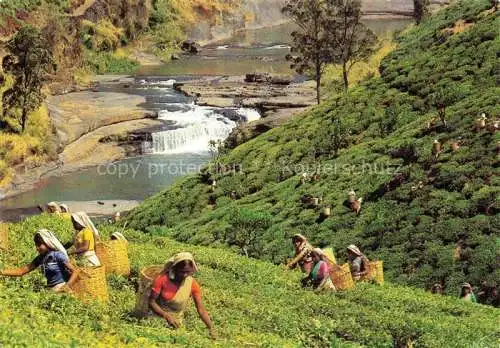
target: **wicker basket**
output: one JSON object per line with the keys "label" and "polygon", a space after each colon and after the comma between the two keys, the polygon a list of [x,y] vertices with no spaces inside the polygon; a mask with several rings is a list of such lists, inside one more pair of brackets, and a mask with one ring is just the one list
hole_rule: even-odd
{"label": "wicker basket", "polygon": [[142,318],[147,316],[149,311],[149,298],[151,293],[151,289],[154,281],[164,268],[164,265],[154,265],[143,269],[140,274],[139,287],[136,297],[136,306],[134,312],[135,316]]}
{"label": "wicker basket", "polygon": [[332,268],[331,273],[331,278],[337,290],[345,290],[350,289],[354,287],[354,282],[352,278],[350,268],[348,263],[341,266],[337,265],[337,266]]}
{"label": "wicker basket", "polygon": [[382,285],[384,282],[383,265],[383,261],[370,261],[368,262],[367,273],[361,279],[361,280],[366,281],[372,281],[378,284]]}
{"label": "wicker basket", "polygon": [[331,266],[336,265],[336,259],[332,248],[325,248],[322,250],[328,261],[328,264]]}
{"label": "wicker basket", "polygon": [[106,279],[106,274],[104,265],[99,267],[90,267],[78,268],[79,273],[77,281],[72,285],[71,290],[76,297],[82,300],[96,300],[104,302],[107,302],[109,298],[108,293],[108,289]]}
{"label": "wicker basket", "polygon": [[123,240],[110,240],[112,241],[101,242],[97,242],[95,250],[98,257],[102,265],[106,266],[105,267],[106,274],[116,274],[126,276],[130,275],[130,265],[128,255],[128,243]]}
{"label": "wicker basket", "polygon": [[0,223],[0,249],[6,250],[8,247],[8,225],[5,223]]}

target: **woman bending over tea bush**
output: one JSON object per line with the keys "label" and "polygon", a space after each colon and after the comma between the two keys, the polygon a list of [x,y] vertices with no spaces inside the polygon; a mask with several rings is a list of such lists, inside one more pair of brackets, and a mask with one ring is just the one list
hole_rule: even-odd
{"label": "woman bending over tea bush", "polygon": [[17,269],[0,270],[0,275],[14,277],[20,277],[29,273],[39,267],[41,267],[43,273],[47,280],[47,287],[56,292],[64,291],[72,285],[76,280],[77,276],[77,272],[75,268],[70,262],[67,253],[65,249],[57,238],[52,232],[45,229],[42,229],[37,231],[34,237],[34,242],[39,255],[29,264]]}
{"label": "woman bending over tea bush", "polygon": [[187,252],[182,252],[175,255],[168,260],[163,271],[154,281],[149,301],[150,308],[158,315],[164,318],[172,328],[179,328],[182,324],[184,312],[192,297],[199,315],[202,320],[208,329],[212,338],[215,338],[215,333],[209,315],[203,305],[201,298],[201,288],[192,275],[198,269],[191,253]]}

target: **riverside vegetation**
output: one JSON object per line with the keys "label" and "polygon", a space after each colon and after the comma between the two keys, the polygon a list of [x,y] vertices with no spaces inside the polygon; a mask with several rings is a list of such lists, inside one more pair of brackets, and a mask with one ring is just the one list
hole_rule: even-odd
{"label": "riverside vegetation", "polygon": [[[44,42],[43,46],[49,51],[58,68],[48,76],[43,75],[44,83],[43,88],[44,94],[53,94],[64,93],[74,88],[89,87],[92,73],[133,73],[140,64],[135,58],[131,58],[134,52],[141,51],[166,59],[185,37],[186,28],[200,18],[215,20],[222,15],[230,13],[238,6],[235,1],[199,0],[189,2],[177,0],[59,0],[55,1],[31,0],[10,0],[0,3],[0,36],[3,42],[0,53],[2,59],[8,52],[6,43],[17,35],[22,27],[30,26]],[[0,118],[0,189],[8,186],[14,178],[16,171],[29,170],[57,158],[57,153],[61,151],[55,131],[52,127],[46,106],[37,102],[38,107],[32,112],[26,112],[26,122],[23,127],[18,127],[13,121],[21,112],[12,108],[5,110],[4,99],[0,103],[2,114]],[[0,91],[2,95],[11,89],[16,90],[15,79],[4,67],[1,76]],[[42,93],[37,93],[38,97],[43,98]]]}
{"label": "riverside vegetation", "polygon": [[[142,346],[182,346],[205,347],[209,346],[316,347],[372,347],[405,346],[410,343],[417,347],[442,347],[492,346],[498,342],[498,313],[495,308],[463,302],[455,298],[432,295],[423,291],[395,285],[378,286],[367,284],[358,285],[354,290],[341,293],[319,295],[300,288],[300,272],[283,272],[283,266],[237,255],[231,251],[184,244],[161,236],[161,230],[155,229],[148,234],[128,229],[123,233],[128,237],[132,274],[129,279],[119,276],[109,276],[110,303],[104,304],[93,303],[84,305],[68,295],[58,295],[44,289],[43,275],[39,272],[23,278],[0,278],[0,342],[5,345],[70,346],[114,346],[119,345]],[[139,321],[129,314],[134,308],[138,274],[143,267],[155,264],[163,264],[170,255],[183,250],[192,251],[200,269],[196,276],[202,287],[204,300],[220,338],[211,342],[192,305],[186,315],[186,329],[174,331],[166,328],[162,320],[154,318]],[[32,260],[36,253],[32,239],[36,229],[49,228],[63,241],[72,237],[72,227],[69,221],[43,214],[9,226],[11,249],[0,253],[0,267],[19,265]],[[109,225],[100,228],[103,239],[122,227]]]}
{"label": "riverside vegetation", "polygon": [[[498,161],[499,131],[473,130],[476,120],[484,111],[491,126],[499,116],[498,57],[500,38],[496,29],[500,23],[497,13],[489,11],[490,1],[461,2],[442,11],[396,37],[394,51],[383,59],[379,68],[380,76],[368,77],[347,92],[328,96],[323,104],[298,116],[283,126],[272,130],[220,156],[205,173],[181,179],[174,185],[147,200],[129,215],[129,227],[149,232],[155,231],[180,241],[204,245],[229,246],[241,253],[278,264],[293,252],[288,238],[298,232],[305,234],[313,245],[333,247],[341,260],[346,246],[355,242],[370,258],[383,259],[387,278],[396,283],[426,288],[437,282],[443,283],[447,294],[456,296],[460,284],[465,281],[477,286],[483,282],[492,286],[499,286],[498,243],[500,224]],[[343,204],[351,187],[364,199],[359,216]],[[301,197],[323,197],[319,207],[311,208],[301,203]],[[299,185],[301,173],[319,173],[319,179]],[[319,219],[321,208],[331,205],[331,217]],[[438,157],[432,154],[434,139],[443,144]],[[457,151],[449,149],[454,140],[461,144]],[[214,178],[217,184],[213,193],[209,183]],[[242,171],[219,171],[236,166]],[[245,228],[236,233],[243,220]],[[446,121],[445,126],[438,115]]]}

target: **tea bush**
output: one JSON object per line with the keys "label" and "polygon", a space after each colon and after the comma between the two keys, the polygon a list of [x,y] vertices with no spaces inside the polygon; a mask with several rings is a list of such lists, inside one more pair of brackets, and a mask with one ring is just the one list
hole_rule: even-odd
{"label": "tea bush", "polygon": [[[123,233],[128,237],[132,274],[128,279],[120,276],[109,276],[110,302],[106,304],[83,304],[68,295],[58,295],[43,289],[43,279],[39,271],[19,279],[0,278],[0,344],[8,346],[144,346],[245,347],[249,346],[272,347],[388,347],[398,342],[413,342],[414,347],[466,347],[476,344],[486,347],[497,345],[500,333],[498,329],[498,310],[490,307],[463,302],[455,298],[432,295],[419,290],[393,285],[378,286],[360,283],[354,290],[342,293],[318,294],[300,289],[300,272],[285,272],[282,266],[240,256],[226,250],[183,244],[168,238],[127,230]],[[211,341],[192,304],[186,314],[186,328],[176,331],[166,328],[164,321],[157,318],[138,320],[129,315],[135,304],[135,292],[139,271],[145,266],[164,263],[167,258],[178,251],[191,251],[194,255],[200,270],[195,276],[201,284],[204,302],[220,337],[217,341]],[[36,254],[32,239],[36,230],[42,227],[52,229],[63,242],[70,238],[72,232],[69,221],[45,215],[41,215],[10,226],[11,249],[0,254],[1,266],[16,266],[30,261]],[[99,228],[103,239],[120,227],[110,225]]]}
{"label": "tea bush", "polygon": [[[277,263],[294,253],[289,238],[296,232],[304,233],[313,244],[333,247],[340,260],[344,259],[346,246],[355,242],[371,258],[384,259],[388,278],[394,282],[428,288],[436,282],[444,283],[446,293],[456,295],[458,282],[468,280],[476,287],[485,279],[499,286],[500,278],[489,270],[498,269],[497,242],[499,235],[500,189],[497,172],[499,158],[495,149],[500,137],[499,132],[473,131],[473,124],[483,111],[492,122],[500,113],[500,90],[498,86],[498,53],[500,49],[500,36],[491,35],[492,29],[500,25],[500,17],[487,11],[490,1],[460,1],[396,37],[396,48],[380,62],[380,77],[374,77],[343,94],[332,93],[324,103],[294,118],[282,127],[273,129],[221,156],[222,165],[239,164],[243,171],[235,173],[211,173],[219,184],[214,193],[200,176],[192,176],[181,180],[171,187],[147,200],[130,214],[128,221],[133,228],[146,231],[152,226],[164,226],[172,237],[180,241],[204,244],[221,244],[233,210],[267,211],[272,216],[270,226],[260,233],[262,249],[259,258]],[[365,200],[357,217],[344,203],[351,188]],[[470,257],[453,261],[453,251],[462,240],[470,251]],[[301,205],[301,198],[306,195],[323,198],[318,208]],[[449,33],[459,19],[469,21],[472,25],[462,32]],[[319,180],[300,184],[299,177],[303,172],[319,174]],[[338,147],[333,144],[338,124],[333,120],[341,120],[344,137],[338,137]],[[442,150],[437,158],[431,153],[434,139],[442,143]],[[439,120],[437,107],[444,103],[446,128]],[[331,206],[331,216],[325,219],[319,218],[325,206]],[[450,148],[450,142],[459,139],[461,146],[455,153]],[[238,198],[229,203],[225,198],[233,190]],[[438,91],[445,91],[444,100],[436,101]]]}

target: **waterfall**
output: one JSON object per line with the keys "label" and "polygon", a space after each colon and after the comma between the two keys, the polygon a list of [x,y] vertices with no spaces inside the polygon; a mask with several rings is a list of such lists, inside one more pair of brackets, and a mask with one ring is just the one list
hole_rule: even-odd
{"label": "waterfall", "polygon": [[192,104],[189,110],[171,111],[162,111],[158,114],[160,119],[172,122],[174,126],[180,128],[158,132],[152,134],[152,149],[153,153],[196,153],[208,151],[208,145],[210,140],[224,140],[236,126],[235,122],[223,117],[215,112],[216,108],[202,107]]}

